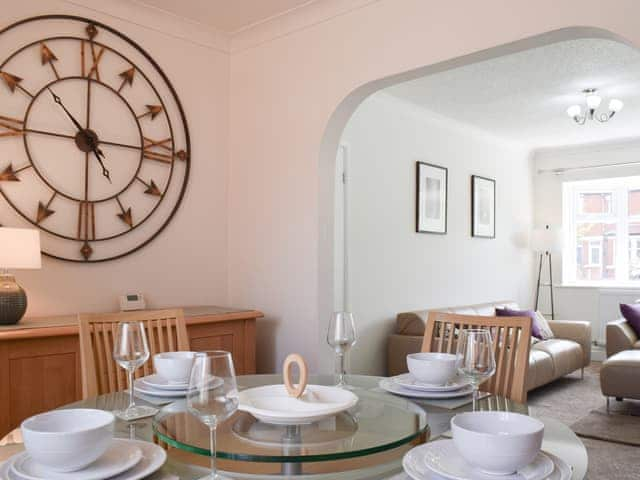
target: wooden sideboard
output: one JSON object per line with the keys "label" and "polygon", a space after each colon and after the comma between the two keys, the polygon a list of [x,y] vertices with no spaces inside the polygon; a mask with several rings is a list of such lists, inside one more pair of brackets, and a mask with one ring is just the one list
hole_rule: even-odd
{"label": "wooden sideboard", "polygon": [[[77,315],[25,318],[16,325],[0,326],[0,439],[29,416],[82,399],[81,372]],[[200,307],[183,307],[191,350],[226,350],[232,352],[237,374],[255,374],[255,320],[263,316],[260,311],[204,306]]]}

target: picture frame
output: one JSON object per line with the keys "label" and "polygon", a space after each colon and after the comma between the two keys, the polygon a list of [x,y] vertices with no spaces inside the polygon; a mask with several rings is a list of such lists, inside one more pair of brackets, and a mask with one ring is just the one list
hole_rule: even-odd
{"label": "picture frame", "polygon": [[476,175],[471,175],[471,206],[472,210],[471,221],[471,233],[472,237],[486,238],[493,239],[496,237],[495,223],[496,211],[496,180]]}
{"label": "picture frame", "polygon": [[424,162],[418,161],[416,164],[416,232],[420,233],[443,234],[447,234],[448,186],[448,169],[444,167]]}

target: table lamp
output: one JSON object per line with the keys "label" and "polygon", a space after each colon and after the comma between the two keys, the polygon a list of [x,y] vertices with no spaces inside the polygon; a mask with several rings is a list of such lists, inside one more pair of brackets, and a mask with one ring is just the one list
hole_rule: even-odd
{"label": "table lamp", "polygon": [[[531,246],[534,251],[539,253],[539,260],[538,277],[536,291],[535,310],[538,310],[538,305],[540,290],[540,286],[549,286],[550,294],[551,319],[554,320],[554,305],[553,292],[552,265],[551,256],[552,252],[560,252],[562,249],[562,231],[558,228],[554,228],[549,225],[543,227],[534,229],[532,233]],[[546,256],[548,260],[549,276],[549,284],[541,284],[541,278],[543,259]]]}
{"label": "table lamp", "polygon": [[0,227],[0,324],[15,324],[21,319],[27,309],[27,299],[25,291],[16,283],[14,276],[9,273],[8,269],[41,269],[41,256],[39,231],[34,229],[27,229]]}

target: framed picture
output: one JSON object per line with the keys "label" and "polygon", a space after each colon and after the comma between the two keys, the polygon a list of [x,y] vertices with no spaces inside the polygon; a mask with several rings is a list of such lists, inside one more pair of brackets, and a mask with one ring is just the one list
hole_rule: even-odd
{"label": "framed picture", "polygon": [[495,238],[496,186],[496,180],[474,175],[471,178],[472,216],[472,237]]}
{"label": "framed picture", "polygon": [[422,162],[416,162],[416,232],[423,233],[447,234],[447,205],[448,183],[448,172],[447,168]]}

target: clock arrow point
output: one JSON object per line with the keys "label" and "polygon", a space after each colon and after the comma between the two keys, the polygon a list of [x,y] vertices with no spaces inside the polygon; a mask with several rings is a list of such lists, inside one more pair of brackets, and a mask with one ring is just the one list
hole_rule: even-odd
{"label": "clock arrow point", "polygon": [[85,261],[89,259],[93,252],[93,250],[89,244],[89,243],[85,241],[80,251]]}
{"label": "clock arrow point", "polygon": [[124,81],[130,85],[132,85],[135,73],[135,67],[133,67],[129,69],[119,74],[119,75]]}
{"label": "clock arrow point", "polygon": [[42,202],[39,202],[38,207],[37,215],[36,219],[36,223],[39,223],[54,213],[55,213],[55,211],[47,208]]}
{"label": "clock arrow point", "polygon": [[89,24],[86,28],[86,32],[90,39],[93,40],[98,33],[98,31],[95,25],[93,24]]}
{"label": "clock arrow point", "polygon": [[41,46],[41,59],[42,65],[44,65],[53,61],[57,61],[58,59],[54,53],[50,50],[46,44],[42,43]]}
{"label": "clock arrow point", "polygon": [[131,228],[133,227],[133,222],[131,209],[129,206],[129,208],[118,214],[117,215],[121,220]]}
{"label": "clock arrow point", "polygon": [[162,194],[160,190],[153,180],[150,180],[148,187],[144,192],[146,194],[157,196],[161,196]]}
{"label": "clock arrow point", "polygon": [[159,114],[163,111],[163,110],[162,106],[158,105],[146,105],[146,106],[148,110],[148,115],[150,113],[152,121]]}
{"label": "clock arrow point", "polygon": [[0,175],[0,181],[20,181],[13,169],[13,168],[12,164],[9,164]]}
{"label": "clock arrow point", "polygon": [[15,75],[5,72],[0,72],[0,76],[4,81],[12,92],[14,92],[17,87],[18,87],[20,82],[22,82],[23,79]]}

